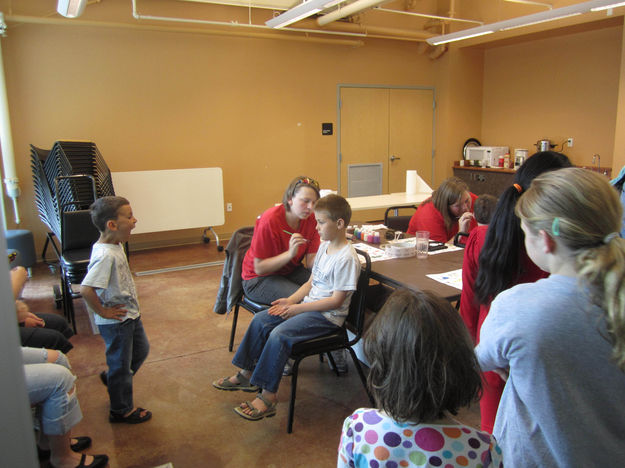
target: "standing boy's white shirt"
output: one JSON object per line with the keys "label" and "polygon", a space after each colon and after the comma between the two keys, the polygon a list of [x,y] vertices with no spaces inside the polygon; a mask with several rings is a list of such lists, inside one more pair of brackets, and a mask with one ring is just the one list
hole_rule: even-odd
{"label": "standing boy's white shirt", "polygon": [[[92,248],[91,256],[87,274],[83,280],[81,285],[93,287],[100,301],[104,307],[111,307],[122,304],[127,311],[122,320],[138,318],[140,315],[136,289],[125,253],[122,244],[95,243]],[[114,319],[107,319],[94,312],[96,325],[117,324],[121,321]]]}
{"label": "standing boy's white shirt", "polygon": [[326,253],[331,242],[323,241],[320,246],[316,255],[312,273],[312,288],[303,301],[305,303],[327,298],[332,296],[335,291],[348,291],[347,296],[339,308],[322,312],[326,319],[341,327],[347,315],[351,298],[356,289],[361,268],[360,261],[350,241],[337,252],[330,254]]}

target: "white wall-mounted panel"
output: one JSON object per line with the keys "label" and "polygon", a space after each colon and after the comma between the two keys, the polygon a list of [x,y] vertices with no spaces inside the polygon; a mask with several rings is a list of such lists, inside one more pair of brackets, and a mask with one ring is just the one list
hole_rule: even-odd
{"label": "white wall-mounted panel", "polygon": [[221,168],[195,168],[185,169],[121,172],[112,172],[112,179],[116,195],[123,196],[130,201],[134,214],[138,221],[133,233],[141,233],[156,232],[203,227],[219,226],[225,223],[223,191],[223,177]]}

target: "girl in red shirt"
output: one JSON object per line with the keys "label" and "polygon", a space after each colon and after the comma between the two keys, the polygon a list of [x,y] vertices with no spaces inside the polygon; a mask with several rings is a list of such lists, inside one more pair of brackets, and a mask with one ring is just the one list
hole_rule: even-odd
{"label": "girl in red shirt", "polygon": [[284,194],[282,204],[268,209],[257,219],[250,248],[245,255],[242,266],[243,287],[245,296],[256,302],[268,304],[279,298],[288,297],[307,281],[311,272],[303,265],[303,261],[311,267],[320,242],[314,215],[314,207],[319,197],[319,183],[311,178],[302,176],[292,180]]}
{"label": "girl in red shirt", "polygon": [[429,231],[431,240],[446,243],[459,232],[470,232],[477,224],[474,219],[472,209],[473,203],[477,196],[470,192],[466,183],[457,177],[450,177],[441,183],[437,190],[435,190],[431,197],[422,204],[411,218],[407,232],[412,235],[418,231]]}

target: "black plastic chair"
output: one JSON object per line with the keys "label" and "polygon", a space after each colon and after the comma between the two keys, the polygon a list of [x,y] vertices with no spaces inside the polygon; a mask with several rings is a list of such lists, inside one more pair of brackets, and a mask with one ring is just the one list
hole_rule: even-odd
{"label": "black plastic chair", "polygon": [[[365,302],[371,269],[371,261],[369,256],[366,252],[356,249],[357,253],[365,259],[365,263],[362,268],[358,282],[357,288],[352,297],[348,315],[343,326],[335,332],[309,340],[295,344],[292,349],[290,357],[294,360],[292,368],[291,389],[291,395],[287,427],[287,433],[292,433],[298,373],[298,368],[301,360],[308,356],[327,353],[331,362],[333,362],[329,352],[347,348],[372,406],[374,406],[374,401],[367,387],[365,376],[359,361],[352,347],[361,339],[364,330],[365,316]],[[348,330],[353,334],[353,339],[349,339]]]}
{"label": "black plastic chair", "polygon": [[[79,293],[73,293],[72,284],[78,284],[83,280],[88,268],[92,245],[99,239],[99,232],[92,222],[89,209],[82,209],[83,206],[87,206],[97,198],[94,177],[89,175],[75,175],[71,176],[61,176],[56,179],[57,197],[60,219],[60,249],[54,239],[54,234],[49,231],[47,241],[52,245],[59,262],[61,285],[61,300],[64,316],[72,326],[75,333],[77,332],[73,302],[75,298],[81,297]],[[60,182],[64,180],[79,180],[86,178],[91,182],[92,190],[92,200],[86,201],[73,201],[63,204],[60,199],[58,187]],[[74,209],[65,211],[69,206]]]}
{"label": "black plastic chair", "polygon": [[470,234],[465,232],[458,232],[454,237],[453,242],[454,246],[464,248],[466,247],[466,243]]}
{"label": "black plastic chair", "polygon": [[62,212],[61,227],[62,233],[60,250],[54,239],[52,233],[48,233],[48,238],[58,258],[61,281],[61,300],[64,316],[72,326],[76,334],[77,331],[73,303],[73,299],[81,297],[78,293],[73,293],[72,284],[79,284],[86,274],[90,259],[92,245],[99,239],[99,233],[96,227],[92,223],[89,210]]}
{"label": "black plastic chair", "polygon": [[252,313],[255,314],[261,311],[270,307],[270,305],[263,304],[255,302],[243,296],[236,304],[233,311],[233,318],[230,337],[229,346],[228,348],[230,352],[233,350],[234,339],[236,330],[239,308],[242,307]]}
{"label": "black plastic chair", "polygon": [[[384,216],[384,225],[391,229],[398,231],[406,232],[408,230],[409,222],[417,208],[417,205],[410,205],[406,206],[392,206],[386,209]],[[397,214],[399,209],[410,209],[414,211],[409,215],[403,215],[401,216]]]}

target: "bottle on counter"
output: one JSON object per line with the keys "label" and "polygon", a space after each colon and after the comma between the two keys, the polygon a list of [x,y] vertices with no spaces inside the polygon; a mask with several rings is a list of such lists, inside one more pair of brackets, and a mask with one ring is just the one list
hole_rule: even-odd
{"label": "bottle on counter", "polygon": [[510,168],[510,154],[508,153],[507,152],[504,156],[503,167],[506,168]]}

